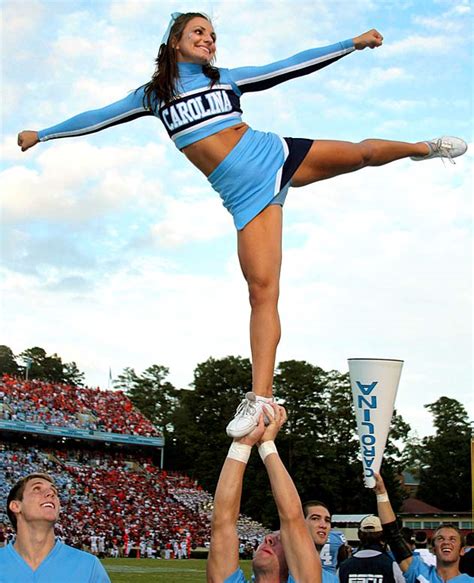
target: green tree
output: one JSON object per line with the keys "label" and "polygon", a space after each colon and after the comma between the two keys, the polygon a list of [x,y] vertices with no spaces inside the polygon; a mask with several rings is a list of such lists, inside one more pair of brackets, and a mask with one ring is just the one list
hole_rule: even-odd
{"label": "green tree", "polygon": [[35,379],[61,383],[65,381],[63,371],[63,364],[61,358],[56,354],[49,356],[43,348],[39,347],[33,347],[23,351],[20,355],[20,358],[24,361],[31,359],[31,365],[29,369],[28,376],[31,379]]}
{"label": "green tree", "polygon": [[471,481],[470,454],[470,445],[473,426],[464,407],[459,401],[443,396],[433,403],[424,406],[433,414],[433,423],[436,430],[435,435],[426,437],[422,440],[423,446],[423,458],[419,469],[420,481],[418,492],[418,497],[426,502],[446,511],[464,511],[470,508],[470,485]]}
{"label": "green tree", "polygon": [[14,376],[18,375],[20,372],[20,368],[17,363],[13,352],[8,346],[4,345],[0,345],[0,374],[6,374]]}
{"label": "green tree", "polygon": [[84,374],[78,368],[76,362],[67,363],[63,363],[61,358],[57,354],[47,355],[46,351],[40,347],[33,347],[23,351],[18,357],[25,363],[29,361],[28,376],[29,379],[35,379],[53,382],[83,386],[84,378]]}
{"label": "green tree", "polygon": [[135,387],[139,380],[139,377],[133,368],[127,367],[113,380],[113,387],[122,391],[127,394]]}
{"label": "green tree", "polygon": [[168,439],[173,431],[173,414],[177,401],[177,391],[171,383],[165,379],[169,374],[169,369],[163,366],[155,364],[149,367],[139,376],[134,369],[126,368],[114,383],[114,387],[122,389],[127,395],[135,406],[162,432],[165,438]]}
{"label": "green tree", "polygon": [[209,358],[206,362],[198,364],[194,372],[193,390],[180,390],[179,395],[179,404],[174,415],[175,436],[177,449],[181,451],[182,455],[180,462],[206,488],[213,491],[215,487],[222,463],[230,443],[225,433],[225,427],[234,414],[237,406],[251,385],[251,369],[250,360],[239,357],[230,356],[220,359]]}
{"label": "green tree", "polygon": [[407,444],[402,453],[402,459],[401,464],[404,470],[408,471],[415,478],[419,479],[420,468],[423,462],[424,452],[423,440],[418,436],[416,432],[412,432],[407,439]]}
{"label": "green tree", "polygon": [[329,450],[326,440],[329,425],[328,420],[328,397],[327,376],[324,370],[304,361],[291,360],[279,363],[275,376],[274,384],[276,397],[284,404],[288,415],[288,421],[279,440],[279,450],[293,478],[302,498],[323,498],[331,505],[331,500],[327,500],[329,493],[324,486],[323,473],[328,470],[325,459]]}
{"label": "green tree", "polygon": [[71,385],[80,387],[84,387],[85,374],[79,370],[77,365],[75,361],[68,363],[63,364],[63,378],[65,383]]}

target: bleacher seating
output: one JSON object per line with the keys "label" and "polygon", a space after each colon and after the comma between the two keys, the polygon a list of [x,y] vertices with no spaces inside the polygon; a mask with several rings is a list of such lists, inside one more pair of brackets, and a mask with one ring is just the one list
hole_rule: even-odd
{"label": "bleacher seating", "polygon": [[[63,540],[80,548],[91,549],[97,539],[103,548],[97,552],[114,556],[113,549],[121,555],[141,549],[142,555],[146,552],[157,556],[161,550],[166,555],[168,549],[175,549],[186,543],[187,547],[208,546],[210,537],[210,515],[212,511],[212,497],[186,475],[164,471],[155,465],[152,458],[141,450],[130,448],[114,448],[112,452],[99,442],[92,445],[77,439],[73,448],[57,439],[48,441],[26,434],[9,434],[0,446],[0,536],[12,537],[13,533],[5,510],[6,498],[11,487],[20,477],[32,472],[46,472],[52,476],[59,488],[62,510],[56,532]],[[26,381],[4,375],[0,382],[0,419],[36,423],[53,427],[65,427],[152,437],[161,435],[157,429],[138,411],[121,391],[105,391],[34,380]],[[261,539],[267,531],[259,524],[242,515],[238,526],[240,538],[253,543]]]}
{"label": "bleacher seating", "polygon": [[137,410],[122,391],[111,391],[89,388],[81,388],[64,384],[33,380],[28,381],[16,379],[5,374],[0,380],[0,400],[3,404],[0,418],[11,420],[26,421],[56,426],[89,429],[99,431],[147,436],[160,436],[160,433],[146,417]]}

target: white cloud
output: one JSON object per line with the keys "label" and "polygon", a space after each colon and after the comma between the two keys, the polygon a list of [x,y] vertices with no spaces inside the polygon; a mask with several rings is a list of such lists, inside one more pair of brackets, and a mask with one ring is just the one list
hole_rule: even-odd
{"label": "white cloud", "polygon": [[361,69],[357,68],[341,71],[337,79],[332,79],[328,81],[327,86],[336,91],[341,92],[353,99],[357,99],[362,94],[375,90],[379,90],[381,85],[388,83],[408,80],[412,77],[402,67],[390,67],[386,68],[376,67],[372,67],[369,74],[363,73]]}
{"label": "white cloud", "polygon": [[458,32],[464,28],[465,28],[468,20],[464,17],[472,11],[467,1],[450,7],[450,9],[441,14],[434,16],[415,15],[413,18],[414,23],[430,29],[453,33]]}
{"label": "white cloud", "polygon": [[152,187],[144,176],[146,172],[163,162],[165,158],[163,147],[155,144],[147,144],[143,147],[127,146],[96,148],[85,142],[72,142],[67,144],[57,143],[54,147],[38,153],[35,157],[36,168],[32,169],[22,166],[13,166],[4,171],[1,176],[4,191],[4,209],[2,220],[6,222],[36,220],[42,219],[78,222],[102,215],[105,211],[114,212],[118,210],[126,203],[136,204],[151,197],[158,198],[162,187],[156,179]]}
{"label": "white cloud", "polygon": [[381,56],[386,59],[388,58],[392,59],[395,55],[404,55],[409,56],[419,54],[429,54],[432,56],[439,53],[444,55],[448,51],[455,46],[455,38],[448,35],[426,36],[421,35],[417,36],[413,35],[397,42],[389,43],[385,44]]}
{"label": "white cloud", "polygon": [[221,205],[218,201],[218,196],[216,192],[213,196],[205,195],[204,199],[196,200],[168,198],[164,203],[163,219],[152,227],[152,235],[161,246],[172,247],[195,241],[203,241],[215,239],[229,232],[232,227],[230,216],[224,213]]}
{"label": "white cloud", "polygon": [[459,14],[464,16],[465,15],[470,13],[471,12],[471,8],[469,4],[469,0],[465,0],[463,3],[456,5],[453,9],[453,13]]}
{"label": "white cloud", "polygon": [[20,9],[21,4],[13,0],[2,2],[2,9],[0,13],[2,37],[2,48],[12,49],[14,47],[19,47],[23,44],[30,34],[32,34],[42,26],[42,21],[46,12],[46,7],[44,3],[40,1],[30,0],[26,3],[23,3],[23,9]]}
{"label": "white cloud", "polygon": [[[9,317],[5,315],[9,333],[9,345],[16,350],[19,345],[37,344],[38,337],[46,349],[55,350],[67,359],[68,354],[82,366],[85,362],[87,371],[113,368],[116,374],[127,365],[142,369],[156,362],[172,367],[172,379],[181,387],[192,381],[192,371],[198,362],[209,357],[248,352],[247,330],[239,320],[244,309],[248,313],[243,283],[235,281],[224,272],[220,278],[200,276],[196,277],[162,270],[155,260],[137,260],[131,267],[126,266],[106,280],[99,281],[95,295],[75,293],[45,293],[31,277],[7,276],[5,298],[15,314],[28,313],[28,306],[37,305],[41,310],[41,321],[34,333],[26,316],[17,318],[18,327],[10,325]],[[57,331],[48,322],[67,321],[71,336],[61,341],[61,346],[57,346]],[[98,343],[106,349],[98,356],[91,347]],[[123,342],[124,331],[128,342]],[[21,303],[25,309],[20,312]]]}
{"label": "white cloud", "polygon": [[422,105],[426,107],[430,107],[426,100],[393,99],[381,99],[376,101],[377,106],[389,109],[393,112],[401,112],[419,107]]}
{"label": "white cloud", "polygon": [[443,15],[439,17],[426,17],[418,16],[413,19],[414,23],[426,28],[436,30],[442,30],[444,33],[449,32],[453,33],[459,31],[463,28],[463,24],[458,21],[448,20],[446,16],[447,15]]}
{"label": "white cloud", "polygon": [[85,37],[81,28],[73,34],[61,35],[51,43],[51,49],[48,58],[48,64],[54,72],[54,78],[57,83],[63,81],[63,77],[74,80],[78,75],[89,79],[91,67],[95,72],[94,79],[96,83],[126,85],[127,90],[134,88],[150,77],[153,70],[153,64],[154,56],[153,52],[142,53],[144,47],[140,45],[141,39],[134,39],[134,45],[129,50],[125,49],[130,43],[126,31],[99,22]]}
{"label": "white cloud", "polygon": [[374,128],[374,135],[387,136],[391,136],[395,135],[402,130],[411,128],[411,123],[405,119],[396,118],[392,118],[392,119],[379,123],[378,122]]}
{"label": "white cloud", "polygon": [[[157,18],[157,8],[158,8],[156,0],[122,0],[119,2],[110,2],[109,7],[109,15],[112,20],[123,20],[127,22],[131,19],[141,20],[144,18]],[[166,10],[165,5],[171,3],[160,2],[160,12],[165,11]]]}
{"label": "white cloud", "polygon": [[77,59],[87,56],[85,57],[95,56],[97,53],[97,48],[92,39],[82,36],[76,35],[78,36],[67,35],[69,36],[59,36],[52,44],[53,51],[61,55],[61,59]]}

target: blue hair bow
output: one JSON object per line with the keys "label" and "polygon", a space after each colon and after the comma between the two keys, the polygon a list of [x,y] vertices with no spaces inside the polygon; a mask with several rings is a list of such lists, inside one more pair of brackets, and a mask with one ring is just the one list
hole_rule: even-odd
{"label": "blue hair bow", "polygon": [[169,20],[168,26],[164,34],[162,39],[161,44],[167,44],[167,43],[169,39],[170,33],[173,26],[178,17],[182,15],[184,13],[179,12],[175,12],[171,14],[170,22]]}

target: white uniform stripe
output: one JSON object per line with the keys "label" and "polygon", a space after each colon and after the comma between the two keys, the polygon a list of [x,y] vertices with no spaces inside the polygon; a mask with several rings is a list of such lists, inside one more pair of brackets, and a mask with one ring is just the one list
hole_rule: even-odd
{"label": "white uniform stripe", "polygon": [[83,128],[75,130],[60,132],[53,134],[48,135],[43,141],[56,138],[63,137],[75,136],[90,133],[93,131],[101,129],[111,125],[115,122],[126,119],[138,113],[148,111],[148,109],[141,107],[126,112],[114,117],[93,125]]}
{"label": "white uniform stripe", "polygon": [[315,65],[339,56],[342,56],[354,50],[353,48],[347,48],[312,59],[299,64],[280,69],[276,71],[258,76],[252,77],[235,82],[239,87],[249,83],[253,83],[277,77]]}
{"label": "white uniform stripe", "polygon": [[283,148],[284,154],[284,160],[277,173],[275,179],[274,190],[273,197],[277,196],[281,189],[284,185],[281,184],[282,175],[284,163],[285,163],[289,154],[289,150],[287,142],[279,136]]}

